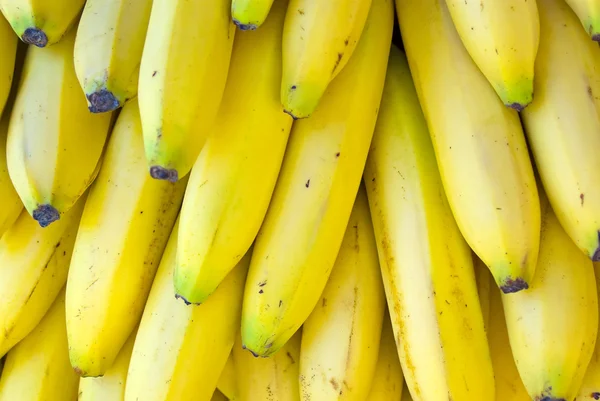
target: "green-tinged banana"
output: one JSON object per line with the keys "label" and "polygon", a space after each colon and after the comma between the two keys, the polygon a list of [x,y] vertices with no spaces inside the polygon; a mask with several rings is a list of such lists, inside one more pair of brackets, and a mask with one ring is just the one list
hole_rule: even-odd
{"label": "green-tinged banana", "polygon": [[[600,42],[600,2],[597,0],[566,0],[566,2],[576,14],[578,17],[585,30],[594,41]],[[600,395],[596,398],[600,400]]]}
{"label": "green-tinged banana", "polygon": [[283,69],[281,87],[281,101],[285,111],[296,119],[309,117],[316,110],[330,83],[343,69],[351,58],[360,39],[368,17],[372,0],[333,0],[325,1],[303,0],[290,0],[287,11],[283,36]]}
{"label": "green-tinged banana", "polygon": [[66,313],[70,360],[73,367],[82,376],[102,376],[110,367],[141,317],[147,297],[163,251],[175,222],[183,197],[187,179],[175,183],[153,180],[147,173],[143,147],[143,138],[137,101],[131,101],[123,109],[115,125],[98,178],[91,189],[82,217],[70,267],[67,285]]}
{"label": "green-tinged banana", "polygon": [[477,286],[478,290],[479,302],[481,307],[484,324],[484,327],[487,333],[489,329],[490,315],[491,314],[490,307],[491,307],[490,302],[492,287],[489,278],[489,271],[483,262],[473,253],[473,261]]}
{"label": "green-tinged banana", "polygon": [[9,117],[9,113],[5,113],[0,120],[0,238],[12,225],[18,217],[23,209],[23,205],[13,185],[8,172],[6,147],[8,130]]}
{"label": "green-tinged banana", "polygon": [[555,213],[567,233],[580,249],[594,261],[600,261],[600,189],[594,176],[596,171],[600,171],[600,159],[594,150],[600,147],[600,60],[598,45],[590,40],[580,26],[576,16],[562,0],[537,0],[540,6],[541,38],[536,67],[535,98],[531,105],[522,113],[523,122],[542,183]]}
{"label": "green-tinged banana", "polygon": [[511,348],[518,371],[529,396],[534,400],[549,401],[573,400],[577,395],[594,350],[598,326],[598,306],[596,282],[592,262],[579,250],[566,233],[543,195],[542,199],[542,228],[540,252],[535,276],[528,290],[516,294],[504,295],[502,299]]}
{"label": "green-tinged banana", "polygon": [[266,400],[287,401],[300,401],[299,370],[302,329],[299,329],[296,333],[283,347],[280,351],[268,358],[257,358],[242,348],[241,337],[238,335],[233,351],[236,374],[236,380],[238,384],[240,401]]}
{"label": "green-tinged banana", "polygon": [[217,386],[218,390],[226,396],[230,400],[239,400],[239,395],[234,362],[233,353],[232,351],[222,371],[218,381]]}
{"label": "green-tinged banana", "polygon": [[374,0],[362,38],[351,61],[328,89],[317,112],[311,118],[295,122],[286,152],[283,164],[269,209],[256,241],[245,292],[242,316],[242,341],[245,347],[256,355],[268,356],[278,351],[306,320],[317,303],[326,284],[340,247],[356,195],[372,136],[384,82],[393,26],[393,4],[391,0]]}
{"label": "green-tinged banana", "polygon": [[534,274],[539,247],[540,223],[539,199],[527,146],[517,112],[505,107],[465,49],[453,24],[444,0],[395,0],[404,44],[417,91],[428,126],[446,195],[461,233],[474,251],[491,270],[499,287],[506,293],[517,292],[527,288]]}
{"label": "green-tinged banana", "polygon": [[0,0],[0,10],[4,15],[12,27],[14,31],[23,42],[42,48],[53,44],[60,41],[70,28],[75,22],[86,0]]}
{"label": "green-tinged banana", "polygon": [[65,328],[65,315],[64,310],[65,298],[63,289],[59,294],[47,313],[34,330],[8,353],[4,369],[0,381],[0,401],[77,401],[77,388],[78,380],[69,363],[67,338]]}
{"label": "green-tinged banana", "polygon": [[387,310],[384,317],[378,358],[375,373],[369,394],[365,401],[401,401],[404,385],[403,373],[398,356],[397,347],[395,341],[392,325]]}
{"label": "green-tinged banana", "polygon": [[473,60],[488,80],[504,104],[518,111],[522,111],[533,100],[534,80],[534,66],[539,43],[540,30],[539,19],[536,1],[518,0],[483,0],[477,1],[445,0],[455,26],[463,43]]}
{"label": "green-tinged banana", "polygon": [[73,60],[73,49],[75,37],[75,28],[61,42],[47,49],[40,49],[34,46],[29,46],[17,95],[10,120],[7,144],[7,160],[10,177],[26,209],[42,227],[46,227],[67,212],[93,181],[97,175],[111,119],[111,114],[95,115],[89,113],[75,74]]}
{"label": "green-tinged banana", "polygon": [[272,12],[262,28],[258,31],[238,33],[235,41],[227,85],[214,128],[214,134],[209,137],[192,170],[181,211],[176,270],[174,280],[176,294],[191,303],[198,304],[204,302],[245,254],[254,240],[266,214],[281,166],[292,122],[292,118],[283,112],[278,97],[281,78],[281,37],[287,0],[276,0]]}
{"label": "green-tinged banana", "polygon": [[0,58],[0,117],[2,114],[11,90],[14,74],[15,64],[18,40],[5,18],[0,13],[0,47],[2,54]]}
{"label": "green-tinged banana", "polygon": [[75,70],[80,84],[88,101],[88,109],[94,113],[108,112],[123,106],[125,102],[137,95],[140,65],[153,0],[88,0],[78,26],[74,52]]}
{"label": "green-tinged banana", "polygon": [[150,173],[153,178],[175,182],[189,173],[213,125],[225,87],[236,26],[231,22],[230,13],[231,0],[154,0],[142,58],[138,91],[144,136],[145,151]]}
{"label": "green-tinged banana", "polygon": [[251,30],[255,30],[258,28],[264,23],[268,16],[274,0],[232,0],[231,7],[231,13],[233,21],[242,31]]}
{"label": "green-tinged banana", "polygon": [[80,378],[79,385],[78,401],[123,401],[125,396],[125,389],[128,370],[137,331],[136,328],[121,349],[117,357],[112,365],[105,373],[102,377],[94,377]]}
{"label": "green-tinged banana", "polygon": [[387,299],[401,363],[408,386],[416,401],[462,401],[487,400],[494,392],[494,378],[481,309],[479,303],[471,253],[455,222],[444,192],[433,149],[405,56],[398,49],[392,48],[381,108],[364,175]]}
{"label": "green-tinged banana", "polygon": [[224,394],[217,389],[213,394],[211,399],[209,400],[214,401],[225,401],[229,400]]}
{"label": "green-tinged banana", "polygon": [[337,258],[326,286],[318,303],[304,324],[300,360],[300,392],[302,400],[336,401],[340,400],[355,401],[363,401],[368,396],[373,380],[377,362],[385,305],[385,295],[380,271],[376,246],[367,198],[364,189],[360,187]]}
{"label": "green-tinged banana", "polygon": [[24,338],[37,325],[48,310],[66,281],[70,262],[80,220],[86,199],[85,194],[61,220],[47,228],[42,228],[23,210],[16,221],[0,240],[0,293],[2,297],[0,304],[0,357],[12,347]]}
{"label": "green-tinged banana", "polygon": [[175,298],[173,292],[173,274],[175,270],[178,223],[176,223],[165,251],[148,299],[137,336],[127,378],[126,401],[208,401],[216,388],[221,373],[230,354],[238,332],[244,284],[250,259],[250,252],[245,256],[231,272],[211,297],[201,305],[185,305],[182,301]]}

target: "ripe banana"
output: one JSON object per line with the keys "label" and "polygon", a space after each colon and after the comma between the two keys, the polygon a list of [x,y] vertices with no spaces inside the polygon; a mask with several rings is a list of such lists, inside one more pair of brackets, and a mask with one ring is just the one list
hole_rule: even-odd
{"label": "ripe banana", "polygon": [[487,79],[505,105],[521,112],[533,100],[534,78],[534,65],[538,48],[540,32],[538,11],[536,1],[510,0],[482,0],[478,1],[446,0],[455,27],[464,45],[475,63]]}
{"label": "ripe banana", "polygon": [[82,217],[68,277],[66,310],[67,328],[71,364],[81,376],[101,376],[110,368],[119,351],[140,319],[157,267],[180,208],[187,180],[175,183],[154,180],[147,175],[146,164],[143,149],[143,138],[137,101],[131,101],[124,107],[114,128],[98,178],[91,189]]}
{"label": "ripe banana", "polygon": [[484,400],[494,393],[494,379],[473,268],[471,253],[456,224],[445,196],[423,114],[421,110],[406,59],[398,49],[392,48],[381,108],[364,176],[386,294],[401,362],[408,387],[417,401],[461,401]]}
{"label": "ripe banana", "polygon": [[536,66],[535,101],[521,114],[535,161],[545,190],[557,217],[568,234],[581,250],[595,261],[600,260],[600,189],[595,178],[595,172],[600,170],[600,160],[595,149],[600,148],[600,58],[600,54],[595,43],[589,40],[580,26],[575,15],[562,0],[540,0],[541,39]]}
{"label": "ripe banana", "polygon": [[84,206],[86,197],[85,194],[61,220],[49,227],[41,228],[24,210],[16,221],[0,240],[0,293],[2,297],[0,304],[0,339],[0,357],[12,347],[24,338],[37,325],[48,310],[66,281],[70,262],[81,216]]}
{"label": "ripe banana", "polygon": [[279,352],[268,358],[255,358],[249,351],[242,349],[241,337],[239,333],[233,348],[234,361],[236,372],[236,379],[239,389],[239,401],[263,400],[290,401],[300,401],[299,378],[299,370],[302,330],[300,329],[284,346]]}
{"label": "ripe banana", "polygon": [[238,332],[244,283],[251,254],[246,255],[232,271],[215,292],[204,304],[188,306],[173,296],[173,275],[175,266],[178,223],[176,223],[165,251],[148,299],[137,336],[129,368],[125,401],[208,401],[216,388],[218,380],[230,354]]}
{"label": "ripe banana", "polygon": [[86,0],[0,0],[0,10],[4,15],[12,27],[14,31],[23,42],[42,48],[53,44],[60,41],[63,36],[67,33],[69,29],[75,22]]}
{"label": "ripe banana", "polygon": [[230,0],[154,0],[141,63],[139,86],[139,100],[144,136],[145,150],[151,176],[156,179],[167,180],[174,182],[186,176],[191,169],[212,127],[225,87],[236,26],[230,20]]}
{"label": "ripe banana", "polygon": [[270,207],[257,238],[247,281],[242,314],[242,339],[244,346],[256,355],[268,356],[278,351],[297,330],[309,315],[319,300],[340,247],[360,182],[360,178],[372,136],[382,92],[393,27],[393,4],[391,0],[374,0],[364,33],[353,57],[344,70],[328,89],[317,112],[311,118],[295,123]]}
{"label": "ripe banana", "polygon": [[108,112],[123,106],[125,102],[137,95],[140,64],[153,0],[87,0],[77,31],[74,53],[75,69],[80,84],[87,98],[89,110],[94,113]]}
{"label": "ripe banana", "polygon": [[65,329],[65,316],[64,312],[65,298],[63,289],[57,297],[48,312],[34,330],[9,352],[0,381],[0,401],[71,401],[77,399],[77,377],[71,368],[68,358],[68,347]]}
{"label": "ripe banana", "polygon": [[490,300],[493,287],[489,277],[490,272],[482,261],[473,253],[473,263],[474,265],[476,282],[478,291],[479,301],[481,308],[485,331],[489,333],[490,316],[491,312],[491,305]]}
{"label": "ripe banana", "polygon": [[516,292],[527,288],[534,274],[539,246],[540,219],[539,200],[527,147],[517,112],[504,106],[466,51],[454,27],[444,0],[396,0],[402,36],[417,91],[429,129],[446,195],[459,228],[470,246],[491,270],[499,287],[506,293]]}
{"label": "ripe banana", "polygon": [[511,348],[517,368],[530,397],[535,400],[573,400],[578,393],[587,367],[593,354],[598,328],[598,306],[596,282],[592,263],[584,254],[580,252],[561,226],[544,195],[542,199],[542,227],[540,253],[536,274],[528,290],[516,294],[506,295],[502,297]]}
{"label": "ripe banana", "polygon": [[180,228],[177,252],[177,266],[174,277],[175,293],[190,303],[198,304],[205,301],[249,249],[258,232],[267,210],[281,166],[292,122],[291,117],[282,112],[278,96],[281,79],[281,37],[287,0],[276,0],[269,18],[259,31],[239,33],[235,41],[228,81],[212,135],[208,139],[193,168],[185,195],[180,218]]}
{"label": "ripe banana", "polygon": [[230,400],[238,400],[239,396],[235,367],[233,357],[233,351],[229,357],[222,371],[217,384],[217,389],[222,393]]}
{"label": "ripe banana", "polygon": [[232,0],[231,9],[232,20],[238,27],[241,31],[254,30],[262,26],[268,16],[274,0]]}
{"label": "ripe banana", "polygon": [[2,57],[0,57],[0,116],[3,116],[3,111],[10,93],[13,81],[18,40],[15,36],[10,26],[3,16],[0,13],[0,48],[2,51]]}
{"label": "ripe banana", "polygon": [[369,393],[373,381],[377,360],[385,306],[385,295],[379,265],[375,240],[366,195],[362,186],[358,193],[337,258],[326,286],[317,305],[304,324],[300,360],[300,393],[303,400],[335,401],[339,399],[361,401],[365,400]]}
{"label": "ripe banana", "polygon": [[[585,30],[594,41],[600,42],[600,3],[596,0],[566,0],[566,2],[576,14],[578,17]],[[599,395],[598,399],[600,399]]]}
{"label": "ripe banana", "polygon": [[324,1],[302,0],[290,0],[286,16],[283,35],[283,70],[281,86],[281,101],[286,112],[296,119],[309,117],[316,110],[330,83],[346,65],[354,52],[365,26],[372,0],[334,0]]}
{"label": "ripe banana", "polygon": [[10,179],[8,171],[6,156],[6,143],[8,131],[9,114],[7,111],[0,120],[0,238],[12,225],[18,217],[23,209],[23,205]]}
{"label": "ripe banana", "polygon": [[10,121],[7,143],[7,160],[10,177],[26,209],[42,227],[46,227],[67,212],[93,181],[97,174],[112,115],[92,115],[87,109],[85,99],[81,95],[73,65],[73,50],[75,35],[74,28],[61,42],[47,49],[42,49],[32,46],[28,49],[20,84]]}
{"label": "ripe banana", "polygon": [[365,401],[401,401],[404,384],[403,374],[399,359],[392,326],[387,310],[386,310],[384,318],[381,336],[379,352],[375,373],[369,394]]}

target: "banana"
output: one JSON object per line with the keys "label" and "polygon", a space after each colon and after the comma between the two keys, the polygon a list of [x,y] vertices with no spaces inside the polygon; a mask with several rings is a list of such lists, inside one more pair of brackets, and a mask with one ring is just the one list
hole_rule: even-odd
{"label": "banana", "polygon": [[302,330],[300,329],[284,346],[279,352],[268,358],[256,358],[249,352],[242,348],[241,338],[239,334],[233,348],[234,361],[236,372],[236,379],[239,389],[239,401],[263,400],[284,401],[300,401],[299,378],[300,349],[301,345]]}
{"label": "banana", "polygon": [[525,129],[543,186],[557,217],[568,234],[578,247],[594,261],[600,261],[600,190],[594,176],[595,172],[600,170],[600,160],[595,151],[600,145],[600,54],[595,43],[589,40],[580,27],[575,15],[562,0],[540,0],[541,39],[536,66],[535,100],[522,114]]}
{"label": "banana", "polygon": [[534,274],[539,246],[540,218],[539,201],[535,181],[527,147],[517,112],[504,106],[466,51],[454,27],[444,0],[396,0],[398,16],[405,48],[417,91],[428,126],[446,195],[459,228],[469,245],[491,270],[499,287],[506,293],[516,292],[527,288]]}
{"label": "banana", "polygon": [[214,134],[209,137],[192,170],[181,211],[179,239],[177,250],[177,266],[174,278],[176,294],[192,304],[204,303],[250,247],[258,232],[267,210],[281,166],[292,122],[292,118],[283,112],[278,97],[281,74],[281,37],[287,0],[276,0],[269,18],[259,31],[239,33],[235,41],[228,81],[214,128]]}
{"label": "banana", "polygon": [[232,352],[229,357],[222,371],[217,384],[217,389],[222,393],[230,400],[239,400],[238,391],[238,386],[237,384],[235,367],[234,363],[233,352]]}
{"label": "banana", "polygon": [[319,300],[340,247],[358,188],[375,123],[382,92],[393,27],[393,4],[391,0],[374,0],[362,38],[351,61],[328,89],[317,112],[310,118],[295,123],[286,151],[283,164],[269,209],[258,235],[246,285],[242,315],[242,343],[256,355],[270,356],[280,349],[308,317]]}
{"label": "banana", "polygon": [[23,208],[23,205],[10,179],[8,171],[6,155],[6,143],[8,131],[9,113],[5,113],[0,120],[0,238],[9,229],[19,216]]}
{"label": "banana", "polygon": [[10,177],[26,209],[42,227],[46,227],[67,212],[93,181],[97,174],[112,115],[92,115],[87,109],[85,99],[81,95],[73,65],[73,50],[75,35],[74,28],[61,42],[47,49],[30,46],[27,53],[19,89],[11,115],[7,143],[7,160]]}
{"label": "banana", "polygon": [[141,59],[153,0],[87,0],[77,31],[74,52],[75,72],[88,101],[88,109],[94,113],[108,112],[123,106],[125,102],[137,95],[138,82]]}
{"label": "banana", "polygon": [[273,4],[274,0],[232,0],[231,7],[231,13],[233,21],[241,31],[251,30],[255,30],[261,26],[265,22]]}
{"label": "banana", "polygon": [[34,330],[9,352],[0,381],[0,401],[72,401],[77,400],[77,377],[71,368],[68,358],[68,347],[65,329],[65,318],[64,309],[65,301],[64,290],[62,290],[44,317]]}
{"label": "banana", "polygon": [[492,86],[505,105],[521,112],[533,99],[534,80],[534,66],[539,43],[540,30],[538,13],[536,1],[518,0],[482,0],[478,1],[446,0],[455,27],[464,45],[475,63]]}
{"label": "banana", "polygon": [[86,199],[85,194],[60,221],[47,228],[41,228],[24,210],[16,221],[0,240],[0,293],[2,297],[0,304],[0,339],[0,357],[32,331],[44,316],[65,284],[80,220]]}
{"label": "banana", "polygon": [[[383,323],[378,358],[375,373],[369,394],[365,401],[401,401],[404,385],[403,375],[399,359],[392,326],[389,316],[386,310]],[[403,391],[408,393],[408,390]]]}
{"label": "banana", "polygon": [[600,3],[596,0],[566,0],[566,2],[576,14],[585,30],[594,41],[600,42]]}
{"label": "banana", "polygon": [[366,195],[362,186],[358,193],[337,258],[326,286],[317,305],[303,325],[303,331],[300,360],[300,392],[302,400],[336,401],[340,399],[362,401],[368,396],[373,380],[376,367],[385,307],[385,295],[379,265],[375,240]]}
{"label": "banana", "polygon": [[353,54],[358,43],[366,23],[372,0],[334,0],[324,1],[302,0],[290,0],[286,16],[283,35],[283,69],[281,87],[281,101],[285,111],[296,119],[309,117],[316,110],[330,83],[344,68]]}
{"label": "banana", "polygon": [[4,17],[0,13],[0,47],[2,54],[0,58],[0,116],[3,116],[3,111],[10,93],[13,81],[18,40],[15,36],[10,26]]}
{"label": "banana", "polygon": [[113,364],[102,377],[96,377],[80,378],[79,385],[78,401],[123,401],[125,394],[126,378],[137,331],[136,328],[121,349]]}
{"label": "banana", "polygon": [[137,101],[131,101],[124,107],[114,128],[98,178],[91,190],[83,213],[70,267],[67,285],[66,315],[71,365],[82,376],[102,376],[110,367],[141,317],[146,299],[162,254],[176,219],[183,197],[186,180],[175,183],[154,180],[147,175],[146,164],[143,149],[143,138]]}
{"label": "banana", "polygon": [[413,399],[408,389],[407,389],[403,391],[402,396],[402,401],[413,401]]}
{"label": "banana", "polygon": [[473,269],[471,251],[461,235],[446,199],[437,167],[434,153],[406,59],[398,49],[392,48],[381,108],[364,176],[377,245],[383,280],[401,363],[407,385],[416,401],[461,401],[484,400],[494,393],[494,378]]}
{"label": "banana", "polygon": [[528,290],[516,294],[504,295],[502,299],[511,348],[518,371],[529,396],[535,400],[573,400],[578,392],[594,350],[598,326],[598,306],[596,282],[592,262],[580,252],[561,226],[544,195],[542,193],[542,223],[541,244],[536,274]]}
{"label": "banana", "polygon": [[216,388],[219,377],[231,352],[238,331],[244,283],[251,254],[246,255],[232,271],[217,290],[204,304],[188,306],[173,296],[173,275],[175,267],[178,223],[176,223],[165,251],[148,299],[136,339],[128,374],[125,401],[132,401],[208,401]]}
{"label": "banana", "polygon": [[156,179],[175,181],[186,176],[191,169],[213,125],[225,87],[236,26],[230,20],[230,0],[154,0],[141,63],[138,93],[144,136],[145,150],[151,176]]}
{"label": "banana", "polygon": [[0,0],[0,10],[6,18],[19,38],[25,43],[42,48],[49,46],[60,41],[63,37],[75,23],[86,0]]}
{"label": "banana", "polygon": [[481,307],[484,326],[486,333],[489,333],[489,327],[491,311],[491,306],[490,302],[492,287],[489,278],[489,271],[483,262],[473,253],[473,262],[475,271],[475,275],[479,299],[479,303]]}

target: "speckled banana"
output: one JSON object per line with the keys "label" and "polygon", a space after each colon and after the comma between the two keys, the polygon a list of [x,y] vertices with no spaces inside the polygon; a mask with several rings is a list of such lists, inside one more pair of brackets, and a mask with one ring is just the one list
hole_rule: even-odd
{"label": "speckled banana", "polygon": [[565,0],[578,17],[585,30],[594,41],[600,42],[600,3],[596,0]]}
{"label": "speckled banana", "polygon": [[10,26],[3,16],[0,13],[0,47],[1,51],[0,64],[0,116],[3,116],[3,111],[7,101],[12,85],[13,80],[18,39],[14,34]]}

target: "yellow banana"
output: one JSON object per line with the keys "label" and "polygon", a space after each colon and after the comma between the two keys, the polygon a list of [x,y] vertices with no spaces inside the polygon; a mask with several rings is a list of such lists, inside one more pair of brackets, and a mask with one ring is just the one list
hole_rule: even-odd
{"label": "yellow banana", "polygon": [[[594,41],[600,42],[600,3],[596,0],[566,0],[566,2],[576,14],[585,30]],[[596,399],[600,399],[600,395],[599,397]]]}
{"label": "yellow banana", "polygon": [[506,293],[516,292],[527,288],[534,274],[539,246],[540,218],[539,201],[532,168],[525,140],[517,112],[504,106],[466,51],[454,27],[444,0],[396,0],[401,32],[417,91],[428,126],[446,195],[459,228],[469,245],[491,270],[499,287]]}
{"label": "yellow banana", "polygon": [[4,17],[0,13],[0,48],[2,52],[2,56],[0,58],[0,116],[3,116],[3,111],[10,93],[13,81],[18,40],[15,36],[10,26]]}
{"label": "yellow banana", "polygon": [[304,324],[300,360],[300,393],[303,400],[335,401],[340,400],[364,401],[368,395],[374,376],[376,367],[385,306],[385,295],[379,265],[375,240],[366,195],[362,186],[358,193],[336,261],[320,300]]}
{"label": "yellow banana", "polygon": [[282,162],[292,122],[291,117],[283,113],[278,97],[281,75],[281,37],[287,0],[276,0],[269,18],[259,31],[239,33],[235,41],[228,81],[212,135],[208,139],[193,168],[181,211],[179,239],[177,250],[177,266],[174,279],[176,294],[191,303],[198,304],[204,302],[248,250],[255,238],[268,208]]}
{"label": "yellow banana", "polygon": [[476,282],[478,291],[479,301],[481,308],[485,331],[489,334],[489,328],[491,309],[490,311],[491,306],[490,302],[492,288],[488,270],[484,263],[473,253],[473,263],[474,265]]}
{"label": "yellow banana", "polygon": [[88,109],[94,113],[108,112],[123,106],[125,102],[137,95],[140,64],[153,0],[87,0],[78,28],[74,51],[75,70],[80,84],[88,101]]}
{"label": "yellow banana", "polygon": [[79,385],[78,401],[123,401],[125,396],[125,390],[127,374],[135,340],[137,329],[135,329],[121,349],[117,357],[112,365],[102,377],[94,377],[80,378]]}
{"label": "yellow banana", "polygon": [[21,210],[23,209],[23,205],[10,179],[8,171],[6,155],[6,143],[8,131],[9,113],[5,113],[0,120],[0,238],[12,225],[20,214]]}
{"label": "yellow banana", "polygon": [[309,117],[316,110],[330,83],[345,67],[355,50],[365,26],[372,0],[333,0],[325,1],[303,0],[290,0],[286,16],[283,35],[283,69],[281,87],[281,101],[285,111],[296,119]]}
{"label": "yellow banana", "polygon": [[255,30],[260,27],[264,23],[268,16],[274,0],[232,0],[231,7],[231,13],[233,21],[241,31],[251,30]]}
{"label": "yellow banana", "polygon": [[0,0],[0,10],[4,15],[12,27],[14,31],[25,43],[42,48],[53,44],[60,41],[61,39],[75,22],[86,0]]}
{"label": "yellow banana", "polygon": [[373,222],[382,274],[393,327],[406,382],[416,401],[463,401],[484,400],[494,393],[494,379],[473,268],[471,252],[461,235],[446,199],[437,167],[434,153],[406,59],[398,49],[392,48],[381,108],[364,176]]}
{"label": "yellow banana", "polygon": [[538,0],[540,6],[541,40],[536,66],[535,101],[521,114],[535,161],[545,190],[557,217],[567,233],[582,251],[595,261],[600,260],[600,189],[594,176],[595,172],[600,170],[600,160],[595,151],[600,145],[600,56],[596,44],[589,40],[580,26],[575,15],[562,0]]}
{"label": "yellow banana", "polygon": [[182,201],[186,180],[176,183],[153,180],[147,173],[143,147],[143,139],[137,102],[132,101],[124,107],[114,128],[98,178],[91,189],[81,221],[68,277],[66,311],[67,327],[71,364],[81,376],[99,376],[104,374],[111,365],[142,315],[144,305],[162,254],[175,221]]}
{"label": "yellow banana", "polygon": [[152,178],[174,182],[186,176],[191,169],[213,125],[225,87],[236,26],[231,22],[230,13],[231,0],[154,0],[140,68],[139,101],[142,120],[146,156]]}
{"label": "yellow banana", "polygon": [[8,353],[4,369],[0,381],[0,401],[77,401],[77,377],[71,368],[68,357],[68,347],[65,329],[65,316],[64,312],[65,298],[63,289],[58,295],[48,312],[34,330]]}
{"label": "yellow banana", "polygon": [[2,297],[0,304],[0,332],[4,335],[0,336],[0,357],[12,347],[24,338],[37,325],[48,310],[66,281],[70,262],[81,216],[86,198],[85,194],[67,214],[58,222],[47,228],[41,228],[24,210],[16,221],[0,240],[0,293]]}
{"label": "yellow banana", "polygon": [[19,88],[10,120],[7,144],[7,160],[10,177],[26,209],[42,227],[46,227],[67,212],[92,182],[97,174],[112,115],[92,115],[87,109],[85,99],[81,95],[73,65],[73,50],[75,34],[74,28],[61,42],[47,49],[29,46]]}
{"label": "yellow banana", "polygon": [[239,400],[238,391],[238,387],[237,383],[235,367],[234,363],[233,352],[232,352],[229,357],[222,371],[217,384],[217,389],[222,393],[230,400]]}
{"label": "yellow banana", "polygon": [[176,223],[165,251],[151,291],[137,335],[127,378],[126,401],[209,401],[217,385],[221,373],[231,352],[238,331],[244,283],[250,258],[249,253],[241,260],[210,298],[200,306],[188,306],[173,296],[173,275],[175,266],[178,223]]}
{"label": "yellow banana", "polygon": [[374,0],[362,38],[353,57],[344,70],[328,89],[318,111],[311,118],[295,123],[272,200],[264,222],[258,235],[246,285],[242,315],[242,339],[244,346],[256,355],[268,356],[280,349],[308,317],[319,300],[340,247],[360,182],[361,175],[371,139],[382,92],[393,27],[393,4],[391,0]]}
{"label": "yellow banana", "polygon": [[531,399],[538,400],[573,400],[579,391],[585,372],[593,353],[598,329],[598,306],[596,282],[592,263],[584,254],[580,252],[561,226],[543,194],[542,199],[542,227],[540,253],[535,277],[528,290],[516,294],[504,295],[502,299],[511,348],[520,376]]}
{"label": "yellow banana", "polygon": [[518,0],[483,0],[477,1],[445,0],[455,26],[464,45],[475,63],[490,83],[504,104],[518,111],[522,111],[533,100],[534,78],[534,65],[538,48],[540,32],[539,19],[536,1]]}
{"label": "yellow banana", "polygon": [[284,401],[300,401],[299,379],[299,368],[302,331],[301,328],[284,346],[279,352],[268,358],[257,358],[242,348],[241,336],[238,336],[232,352],[234,357],[236,373],[236,379],[239,389],[239,401],[263,400]]}
{"label": "yellow banana", "polygon": [[401,401],[404,385],[403,374],[398,356],[397,348],[390,319],[386,310],[384,318],[381,336],[378,359],[372,384],[366,401]]}

